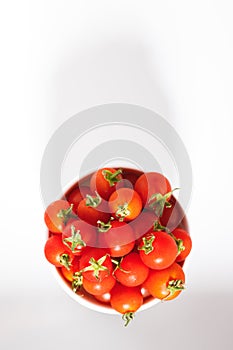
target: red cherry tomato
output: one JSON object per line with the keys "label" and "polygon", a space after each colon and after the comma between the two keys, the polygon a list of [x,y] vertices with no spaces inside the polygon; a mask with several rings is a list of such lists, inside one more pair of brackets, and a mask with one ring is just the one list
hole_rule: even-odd
{"label": "red cherry tomato", "polygon": [[77,220],[70,223],[70,224],[66,226],[62,234],[62,240],[64,244],[65,245],[71,250],[74,255],[80,255],[87,245],[88,246],[95,246],[96,244],[96,231],[94,227],[85,222],[80,220]]}
{"label": "red cherry tomato", "polygon": [[152,269],[164,269],[173,264],[176,259],[178,253],[178,249],[175,241],[168,233],[161,231],[153,232],[147,235],[141,239],[141,242],[138,248],[140,257],[145,265],[146,265]]}
{"label": "red cherry tomato", "polygon": [[180,264],[174,263],[169,267],[160,271],[156,270],[150,270],[147,280],[143,283],[143,287],[147,289],[152,296],[156,298],[166,300],[170,300],[176,298],[180,293],[184,289],[185,275]]}
{"label": "red cherry tomato", "polygon": [[105,293],[101,295],[94,295],[95,298],[102,303],[110,303],[110,300],[111,296],[110,292],[106,292],[108,293]]}
{"label": "red cherry tomato", "polygon": [[85,199],[87,194],[89,195],[93,194],[88,186],[78,186],[78,187],[72,190],[67,196],[67,201],[71,204],[73,204],[73,210],[76,214],[77,212],[77,208],[81,200]]}
{"label": "red cherry tomato", "polygon": [[133,287],[141,285],[147,278],[149,273],[149,268],[144,264],[140,258],[139,254],[132,252],[124,257],[120,263],[119,267],[116,269],[114,274],[117,279],[121,284],[129,287]]}
{"label": "red cherry tomato", "polygon": [[111,275],[110,275],[106,277],[100,282],[96,281],[94,282],[87,280],[89,279],[83,278],[83,288],[89,293],[95,296],[98,295],[103,295],[104,293],[108,293],[113,288],[116,283],[116,279]]}
{"label": "red cherry tomato", "polygon": [[137,191],[140,196],[142,200],[143,206],[155,210],[157,216],[161,216],[165,203],[160,199],[159,201],[158,193],[162,196],[168,194],[166,197],[166,201],[169,201],[171,194],[171,186],[167,178],[161,174],[156,172],[149,172],[144,174],[139,177],[135,184],[135,191]]}
{"label": "red cherry tomato", "polygon": [[140,213],[142,208],[142,204],[141,199],[137,192],[129,188],[121,188],[114,192],[113,192],[109,199],[109,207],[110,211],[115,218],[120,220],[121,221],[130,221],[136,218]]}
{"label": "red cherry tomato", "polygon": [[[133,232],[131,228],[127,223],[114,221],[108,223],[105,227],[108,227],[105,232],[99,232],[98,235],[98,246],[108,248],[109,252],[112,257],[120,257],[125,255],[129,253],[133,249],[135,244]],[[100,231],[102,226],[101,225],[99,229]],[[102,230],[103,231],[103,227]]]}
{"label": "red cherry tomato", "polygon": [[176,228],[172,233],[175,237],[176,239],[181,240],[182,240],[184,249],[180,252],[176,259],[176,262],[180,262],[186,259],[186,258],[189,254],[192,248],[192,241],[190,236],[188,232],[180,228]]}
{"label": "red cherry tomato", "polygon": [[54,233],[61,233],[64,229],[65,226],[70,218],[75,216],[75,215],[69,202],[64,200],[57,200],[49,205],[46,209],[46,210],[44,214],[44,220],[47,226],[48,230]]}
{"label": "red cherry tomato", "polygon": [[90,248],[86,250],[85,250],[83,254],[80,259],[80,271],[82,271],[82,276],[90,281],[95,282],[100,282],[106,277],[112,274],[113,270],[113,265],[109,255],[109,253],[107,249],[95,248]]}
{"label": "red cherry tomato", "polygon": [[90,181],[90,187],[92,191],[93,192],[97,191],[97,192],[103,199],[108,200],[108,199],[112,193],[116,190],[116,184],[121,181],[122,177],[121,172],[122,174],[122,170],[120,169],[117,170],[112,168],[103,168],[94,173]]}
{"label": "red cherry tomato", "polygon": [[113,288],[111,291],[111,297],[110,301],[112,308],[119,312],[119,313],[123,314],[123,319],[126,321],[125,326],[127,326],[130,321],[133,317],[135,312],[140,308],[143,303],[143,297],[140,291],[140,287],[127,287],[117,283]]}
{"label": "red cherry tomato", "polygon": [[94,226],[97,226],[97,221],[99,220],[104,222],[108,222],[110,219],[110,215],[107,203],[103,202],[99,196],[94,197],[89,196],[85,199],[84,199],[79,203],[77,211],[78,216],[80,219],[85,221]]}
{"label": "red cherry tomato", "polygon": [[64,245],[62,241],[61,235],[54,235],[50,237],[49,237],[45,244],[44,251],[45,256],[48,261],[52,264],[57,267],[61,267],[64,266],[69,270],[73,259],[74,257],[70,250],[65,246]]}
{"label": "red cherry tomato", "polygon": [[79,271],[79,258],[75,256],[73,260],[69,270],[67,270],[63,265],[61,268],[62,275],[64,276],[67,281],[72,282],[73,280],[73,276],[75,272]]}

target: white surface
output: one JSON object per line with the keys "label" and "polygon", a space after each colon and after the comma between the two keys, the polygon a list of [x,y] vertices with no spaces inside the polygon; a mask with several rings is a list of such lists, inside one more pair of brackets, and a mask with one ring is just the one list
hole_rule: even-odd
{"label": "white surface", "polygon": [[[231,349],[233,345],[231,330],[232,326],[233,264],[232,208],[231,204],[233,163],[232,158],[233,141],[232,134],[233,29],[231,1],[102,1],[52,1],[15,1],[2,3],[0,16],[1,48],[0,64],[1,122],[1,180],[2,184],[1,221],[1,331],[0,346],[5,350],[19,348],[47,349],[80,346],[107,349],[110,341],[114,350],[129,344],[132,348],[139,349],[143,340],[144,346],[168,349]],[[43,208],[39,190],[39,177],[40,163],[44,148],[53,132],[63,121],[79,111],[94,105],[109,102],[127,102],[149,107],[167,118],[183,139],[192,160],[194,180],[193,197],[188,213],[193,241],[193,247],[188,274],[188,290],[176,301],[164,304],[138,314],[133,323],[126,330],[118,317],[101,315],[83,308],[66,296],[53,279],[43,256],[44,235]]]}

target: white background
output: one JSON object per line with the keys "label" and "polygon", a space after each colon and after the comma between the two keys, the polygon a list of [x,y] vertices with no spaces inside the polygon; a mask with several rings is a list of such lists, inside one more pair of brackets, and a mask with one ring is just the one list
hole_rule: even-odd
{"label": "white background", "polygon": [[[233,164],[232,157],[233,143],[232,132],[233,30],[231,1],[172,1],[167,0],[153,1],[102,1],[66,1],[56,0],[22,1],[1,2],[0,20],[1,50],[0,60],[1,170],[1,216],[0,345],[3,350],[19,348],[48,349],[80,348],[117,349],[129,346],[135,349],[147,348],[168,349],[231,349],[233,345],[232,337],[233,311],[233,281],[232,182]],[[83,109],[109,102],[125,102],[145,106],[164,116],[175,128],[183,140],[191,159],[194,179],[193,194],[188,214],[193,240],[193,249],[189,262],[187,291],[176,300],[138,314],[133,323],[125,330],[119,317],[102,315],[79,306],[62,291],[53,278],[43,255],[45,227],[43,221],[44,208],[40,195],[39,180],[40,164],[45,146],[58,126],[70,117]]]}

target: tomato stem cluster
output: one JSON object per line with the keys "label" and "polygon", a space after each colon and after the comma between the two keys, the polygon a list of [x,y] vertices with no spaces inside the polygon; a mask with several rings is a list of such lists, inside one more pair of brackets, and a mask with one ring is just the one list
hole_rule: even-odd
{"label": "tomato stem cluster", "polygon": [[72,218],[76,218],[76,215],[74,215],[73,210],[73,205],[72,203],[68,209],[62,209],[57,213],[57,217],[61,219],[64,224],[65,225],[66,225],[69,219]]}
{"label": "tomato stem cluster", "polygon": [[[169,290],[169,294],[168,297],[172,296],[175,292],[180,291],[185,289],[184,282],[182,280],[178,279],[179,280],[170,280],[168,283],[167,289]],[[166,300],[166,298],[163,299]]]}
{"label": "tomato stem cluster", "polygon": [[[77,248],[77,246],[85,247],[86,245],[86,244],[82,239],[82,237],[80,233],[80,230],[75,230],[75,228],[73,224],[71,227],[71,236],[63,239],[63,243],[69,248],[71,249],[72,253],[75,253],[79,251],[79,250],[75,249]],[[71,245],[68,244],[71,243]]]}
{"label": "tomato stem cluster", "polygon": [[118,178],[118,175],[122,174],[122,169],[118,169],[117,171],[113,172],[110,171],[106,169],[102,171],[102,173],[104,177],[108,182],[111,188],[113,186],[118,182],[121,181],[121,178]]}
{"label": "tomato stem cluster", "polygon": [[94,275],[98,281],[99,279],[99,272],[102,271],[107,271],[109,272],[108,268],[105,266],[103,266],[103,264],[107,257],[107,254],[100,258],[101,259],[96,260],[92,257],[89,262],[90,264],[90,265],[84,268],[81,272],[92,271],[94,271]]}
{"label": "tomato stem cluster", "polygon": [[143,237],[142,240],[143,241],[143,245],[138,247],[138,250],[143,250],[147,256],[150,252],[152,252],[154,248],[153,245],[152,245],[155,239],[155,236],[153,235],[151,235],[147,237]]}
{"label": "tomato stem cluster", "polygon": [[97,192],[94,193],[96,193],[96,197],[92,196],[87,194],[86,197],[86,206],[89,206],[94,208],[98,207],[102,200],[101,199],[101,198]]}
{"label": "tomato stem cluster", "polygon": [[163,195],[160,193],[156,193],[151,196],[148,201],[149,205],[149,206],[155,213],[157,217],[161,217],[163,213],[164,209],[164,207],[169,208],[171,207],[171,203],[168,200],[171,196],[174,191],[179,189],[180,188],[176,188],[171,191]]}
{"label": "tomato stem cluster", "polygon": [[119,205],[117,210],[116,213],[116,217],[119,218],[119,221],[123,221],[125,217],[129,216],[130,214],[130,210],[128,208],[128,203],[124,203],[123,205]]}

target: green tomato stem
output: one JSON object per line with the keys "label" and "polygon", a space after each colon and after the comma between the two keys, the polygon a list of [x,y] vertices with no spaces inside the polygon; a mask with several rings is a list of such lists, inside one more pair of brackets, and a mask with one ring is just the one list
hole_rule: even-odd
{"label": "green tomato stem", "polygon": [[104,170],[103,169],[102,174],[104,177],[109,183],[110,187],[114,186],[117,182],[121,181],[121,178],[117,178],[119,174],[122,174],[122,169],[118,169],[118,170],[112,173],[112,172],[108,170]]}
{"label": "green tomato stem", "polygon": [[128,325],[133,319],[135,315],[135,313],[133,312],[126,312],[126,313],[122,315],[123,322],[124,320],[125,322],[124,326],[126,326],[124,327],[128,326]]}

